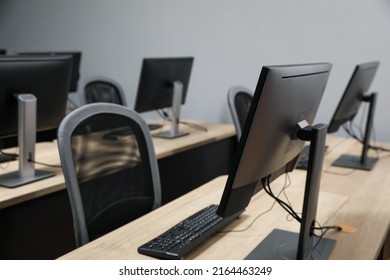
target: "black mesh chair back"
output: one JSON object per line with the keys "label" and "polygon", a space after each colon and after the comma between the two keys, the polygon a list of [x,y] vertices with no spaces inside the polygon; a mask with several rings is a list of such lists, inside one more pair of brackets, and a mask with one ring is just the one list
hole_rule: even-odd
{"label": "black mesh chair back", "polygon": [[85,103],[87,104],[99,102],[104,102],[117,104],[126,106],[126,99],[122,87],[115,81],[111,79],[100,77],[92,77],[84,81],[84,91]]}
{"label": "black mesh chair back", "polygon": [[96,103],[80,107],[65,117],[58,130],[58,144],[62,166],[73,215],[76,245],[80,246],[125,224],[155,209],[161,205],[161,194],[159,174],[157,163],[150,134],[146,124],[136,112],[126,107],[114,104],[104,103]]}
{"label": "black mesh chair back", "polygon": [[245,123],[253,97],[253,93],[249,90],[243,87],[238,86],[234,86],[229,89],[228,94],[228,103],[231,114],[233,121],[236,130],[237,138],[240,139],[243,127]]}

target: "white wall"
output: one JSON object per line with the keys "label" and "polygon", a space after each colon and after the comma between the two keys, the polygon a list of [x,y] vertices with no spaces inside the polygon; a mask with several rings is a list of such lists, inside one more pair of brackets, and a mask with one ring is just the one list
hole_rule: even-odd
{"label": "white wall", "polygon": [[[226,92],[231,85],[240,85],[254,90],[262,65],[273,64],[300,63],[326,61],[334,64],[325,95],[317,117],[317,122],[328,122],[332,115],[355,65],[362,62],[380,60],[381,64],[371,89],[379,92],[379,103],[377,107],[375,123],[377,139],[390,141],[389,115],[390,105],[390,7],[389,0],[294,0],[112,0],[0,0],[0,48],[7,48],[9,52],[28,51],[82,50],[81,78],[96,75],[111,77],[119,82],[125,89],[130,107],[134,104],[142,58],[147,57],[178,56],[194,56],[195,60],[186,104],[182,110],[182,117],[219,122],[231,122],[226,103]],[[155,115],[145,117],[159,117]]]}

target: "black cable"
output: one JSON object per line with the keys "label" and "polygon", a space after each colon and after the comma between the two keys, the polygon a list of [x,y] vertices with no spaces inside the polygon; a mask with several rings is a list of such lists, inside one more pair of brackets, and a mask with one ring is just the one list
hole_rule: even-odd
{"label": "black cable", "polygon": [[[300,223],[302,222],[302,218],[296,213],[292,207],[282,200],[274,195],[270,186],[269,179],[269,177],[267,177],[264,183],[264,189],[266,192],[268,194],[284,209],[296,220]],[[313,254],[326,232],[332,229],[341,230],[341,227],[337,226],[323,226],[319,225],[318,227],[316,226],[311,226],[311,230],[310,231],[312,235],[318,237],[318,239],[311,252],[311,254]],[[319,236],[315,234],[314,230],[321,230],[321,235]],[[315,223],[319,224],[317,221]]]}
{"label": "black cable", "polygon": [[[287,173],[287,168],[286,166],[285,181],[284,186],[281,191],[282,191],[286,199],[289,206],[291,207],[292,204],[291,203],[285,191],[290,185],[291,187],[291,181],[288,171]],[[279,198],[279,193],[278,196]]]}
{"label": "black cable", "polygon": [[192,128],[206,132],[208,132],[208,129],[204,126],[194,123],[185,121],[179,121],[179,123],[186,125]]}
{"label": "black cable", "polygon": [[282,200],[274,195],[270,186],[269,179],[269,177],[268,176],[265,180],[264,184],[263,184],[265,192],[269,195],[274,199],[276,200],[276,202],[296,220],[300,223],[301,221],[301,217],[294,211],[292,207]]}
{"label": "black cable", "polygon": [[313,226],[312,229],[317,230],[327,230],[334,229],[341,230],[341,227],[339,226],[321,226],[317,227]]}
{"label": "black cable", "polygon": [[[262,212],[255,217],[246,228],[237,230],[223,230],[218,233],[242,232],[243,232],[249,229],[260,217],[269,212],[272,210],[276,203],[276,201],[275,199],[270,208]],[[278,198],[282,193],[283,192],[287,199],[288,200],[287,196],[286,195],[285,190],[291,185],[291,181],[289,176],[287,172],[285,175],[286,176],[285,181],[285,183],[283,187],[279,192],[277,196]]]}
{"label": "black cable", "polygon": [[[364,144],[364,141],[359,137],[356,134],[353,130],[353,122],[351,121],[342,126],[348,135],[362,144]],[[376,151],[390,152],[390,149],[379,146],[369,144],[368,147],[373,150]],[[349,128],[348,126],[349,124]]]}
{"label": "black cable", "polygon": [[[311,259],[314,259],[313,254],[314,251],[316,251],[318,246],[325,235],[329,230],[333,229],[339,231],[342,229],[340,226],[323,226],[319,225],[319,227],[317,227],[313,226],[312,229],[315,230],[321,230],[321,234],[319,236],[313,233],[313,235],[317,237],[318,238],[311,251]],[[317,221],[315,222],[319,224]]]}
{"label": "black cable", "polygon": [[14,153],[7,153],[1,150],[0,149],[0,154],[7,156],[11,158],[16,159],[18,156],[18,154]]}
{"label": "black cable", "polygon": [[62,166],[60,165],[49,164],[40,162],[34,160],[28,159],[28,163],[29,162],[40,165],[54,168],[62,168]]}
{"label": "black cable", "polygon": [[158,109],[160,110],[157,110],[157,112],[163,120],[167,121],[171,121],[171,120],[168,113],[162,109]]}
{"label": "black cable", "polygon": [[[200,130],[206,132],[208,132],[208,129],[204,126],[194,123],[186,121],[179,121],[180,124],[183,124],[195,129]],[[171,122],[172,120],[169,116],[169,114],[165,111],[161,109],[159,110],[157,110],[157,112],[160,116],[160,117],[166,121],[167,121]]]}
{"label": "black cable", "polygon": [[[288,204],[279,198],[282,192],[283,192],[287,199],[290,204],[290,203],[285,192],[285,189],[290,186],[291,181],[287,181],[287,177],[285,180],[285,184],[281,191],[275,196],[271,188],[269,180],[270,176],[265,179],[263,183],[264,191],[274,199],[274,202],[269,209],[263,212],[257,216],[255,218],[245,229],[239,230],[220,231],[220,233],[241,232],[245,231],[251,227],[258,218],[272,210],[272,209],[277,202],[281,207],[287,211],[289,215],[290,215],[300,223],[302,222],[302,220],[298,213],[293,210],[292,206]],[[321,226],[316,220],[315,222],[320,226],[311,226],[311,234],[318,238],[311,251],[311,257],[313,260],[313,253],[317,248],[325,234],[332,229],[338,230],[342,230],[340,226]],[[321,230],[321,234],[319,236],[315,234],[314,230]],[[286,172],[286,176],[288,175]]]}
{"label": "black cable", "polygon": [[[34,160],[28,159],[28,162],[30,162],[41,165],[49,167],[58,168],[62,168],[62,166],[60,165],[49,164],[40,162]],[[19,157],[19,155],[15,153],[7,153],[3,151],[0,150],[0,154],[7,155],[5,156],[13,157],[15,159]]]}

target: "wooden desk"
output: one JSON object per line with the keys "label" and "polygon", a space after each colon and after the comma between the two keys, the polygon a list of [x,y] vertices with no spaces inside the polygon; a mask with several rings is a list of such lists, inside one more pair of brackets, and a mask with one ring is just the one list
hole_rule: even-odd
{"label": "wooden desk", "polygon": [[[71,211],[64,183],[64,179],[60,168],[52,168],[35,165],[39,169],[54,171],[56,176],[13,189],[0,187],[0,259],[53,259],[75,248]],[[234,126],[230,124],[221,124],[199,123],[206,128],[207,132],[182,125],[181,129],[191,133],[187,136],[172,140],[153,138],[154,147],[158,160],[162,188],[163,204],[168,202],[220,175],[228,173],[229,163],[236,146],[236,139]],[[60,164],[57,145],[54,141],[53,143],[39,143],[36,147],[36,160],[41,163]],[[16,170],[17,162],[1,164],[0,174]]]}
{"label": "wooden desk", "polygon": [[[388,235],[390,220],[390,176],[388,170],[390,163],[389,153],[380,153],[380,159],[374,169],[370,172],[331,167],[331,162],[342,153],[360,153],[361,145],[350,139],[328,138],[328,151],[325,159],[317,218],[321,225],[350,224],[357,228],[356,233],[328,232],[327,236],[337,240],[335,248],[330,255],[330,259],[376,259],[379,254]],[[148,241],[198,210],[212,203],[219,203],[226,177],[220,177],[214,180],[166,205],[107,235],[61,257],[60,259],[150,259],[137,253],[138,246]],[[188,255],[188,259],[242,259],[275,228],[299,232],[299,224],[294,221],[287,221],[285,212],[277,204],[270,212],[260,215],[272,207],[273,200],[262,191],[255,196],[240,219],[236,220],[225,229],[226,233],[218,233]],[[290,176],[292,184],[287,190],[288,197],[297,213],[301,209],[306,171],[296,170]],[[275,193],[285,184],[283,176],[271,184]],[[255,220],[254,224],[248,228],[249,224]]]}

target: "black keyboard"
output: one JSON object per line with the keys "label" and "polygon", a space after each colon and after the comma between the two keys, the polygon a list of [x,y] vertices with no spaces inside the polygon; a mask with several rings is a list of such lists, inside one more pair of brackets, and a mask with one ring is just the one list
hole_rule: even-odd
{"label": "black keyboard", "polygon": [[182,221],[157,237],[146,243],[138,248],[138,253],[162,259],[183,259],[184,255],[213,235],[237,217],[241,213],[224,219],[216,214],[217,205],[210,205]]}
{"label": "black keyboard", "polygon": [[148,127],[150,131],[162,128],[164,126],[161,124],[148,124]]}

